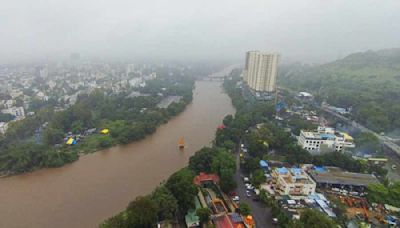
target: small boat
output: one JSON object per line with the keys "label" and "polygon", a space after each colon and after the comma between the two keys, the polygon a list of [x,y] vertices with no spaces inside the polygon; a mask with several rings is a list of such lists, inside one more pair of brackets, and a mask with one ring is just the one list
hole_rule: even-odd
{"label": "small boat", "polygon": [[183,149],[185,146],[184,138],[182,137],[181,137],[178,142],[178,145],[179,149]]}

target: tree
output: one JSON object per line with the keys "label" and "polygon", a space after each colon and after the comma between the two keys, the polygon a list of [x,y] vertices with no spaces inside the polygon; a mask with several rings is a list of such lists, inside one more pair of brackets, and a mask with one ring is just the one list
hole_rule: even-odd
{"label": "tree", "polygon": [[58,129],[53,129],[55,128],[48,127],[48,128],[44,130],[43,137],[43,142],[47,145],[52,145],[60,143],[63,141],[63,137],[64,135],[62,131]]}
{"label": "tree", "polygon": [[176,199],[177,199],[180,211],[184,213],[190,208],[194,208],[194,198],[198,191],[197,187],[193,184],[193,180],[194,176],[186,167],[177,172],[172,175],[167,181],[165,186],[169,189]]}
{"label": "tree", "polygon": [[375,154],[375,153],[380,151],[381,150],[380,143],[379,139],[373,134],[368,132],[362,132],[355,138],[355,142],[357,147],[357,150],[359,150],[366,153]]}
{"label": "tree", "polygon": [[212,160],[211,167],[212,172],[216,173],[219,175],[223,174],[222,173],[222,170],[225,169],[232,171],[234,174],[234,172],[236,169],[236,163],[233,155],[223,149],[218,149],[215,154]]}
{"label": "tree", "polygon": [[221,170],[220,179],[220,186],[222,191],[226,193],[227,193],[235,189],[237,185],[234,179],[234,170],[227,168]]}
{"label": "tree", "polygon": [[193,156],[190,157],[189,162],[189,168],[195,172],[197,174],[201,172],[205,172],[207,173],[211,171],[211,164],[213,159],[213,155],[215,152],[214,150],[210,148],[205,147],[200,150],[196,152]]}
{"label": "tree", "polygon": [[100,148],[107,148],[113,145],[113,141],[111,137],[108,135],[103,135],[98,137],[98,141]]}
{"label": "tree", "polygon": [[337,227],[333,220],[332,220],[324,214],[321,212],[311,209],[306,209],[301,215],[299,223],[305,228],[333,228]]}
{"label": "tree", "polygon": [[155,203],[153,202],[149,196],[144,196],[146,197],[137,197],[134,201],[130,202],[127,208],[127,221],[128,227],[137,227],[150,228],[155,227],[157,220],[157,207]]}
{"label": "tree", "polygon": [[233,116],[231,115],[226,115],[223,120],[223,124],[226,126],[229,126],[233,121]]}
{"label": "tree", "polygon": [[251,182],[252,180],[253,185],[257,187],[259,186],[266,181],[266,176],[265,178],[264,171],[262,169],[258,169],[254,171],[252,177]]}
{"label": "tree", "polygon": [[124,213],[126,212],[123,212],[115,216],[108,218],[105,222],[100,225],[100,228],[128,228],[128,226],[127,222],[124,218]]}
{"label": "tree", "polygon": [[249,215],[251,214],[251,210],[250,206],[246,203],[241,202],[239,205],[239,209],[240,213],[241,214],[245,216]]}
{"label": "tree", "polygon": [[177,200],[167,188],[163,185],[156,188],[152,194],[151,197],[157,208],[158,214],[158,220],[160,220],[173,219],[178,209],[178,204]]}
{"label": "tree", "polygon": [[199,218],[201,224],[203,225],[208,223],[209,222],[211,213],[209,208],[199,208],[196,210],[196,214]]}
{"label": "tree", "polygon": [[224,150],[218,150],[214,156],[211,165],[211,170],[215,173],[217,173],[220,177],[220,184],[221,188],[224,192],[228,192],[232,190],[236,187],[236,184],[234,179],[234,175],[236,167],[234,156]]}

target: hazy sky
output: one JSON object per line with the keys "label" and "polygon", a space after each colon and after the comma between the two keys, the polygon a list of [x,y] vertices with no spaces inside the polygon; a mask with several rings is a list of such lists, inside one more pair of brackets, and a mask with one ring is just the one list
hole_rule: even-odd
{"label": "hazy sky", "polygon": [[0,0],[0,62],[4,63],[25,60],[50,59],[67,57],[73,52],[78,52],[84,57],[186,60],[225,59],[239,60],[244,58],[244,51],[251,50],[277,51],[282,54],[282,58],[290,61],[320,62],[342,57],[351,52],[394,47],[400,47],[400,0],[226,0],[79,0]]}

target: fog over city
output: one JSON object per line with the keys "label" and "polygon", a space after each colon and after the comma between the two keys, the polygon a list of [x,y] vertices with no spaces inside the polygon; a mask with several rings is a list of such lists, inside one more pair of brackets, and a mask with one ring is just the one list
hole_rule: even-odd
{"label": "fog over city", "polygon": [[0,9],[0,63],[62,59],[75,52],[86,58],[98,57],[102,58],[133,59],[202,60],[212,59],[242,60],[245,51],[255,49],[280,52],[286,61],[323,62],[336,59],[352,52],[395,47],[400,47],[400,1],[362,0],[355,1],[337,0],[332,1],[318,0],[286,1],[278,0],[248,0],[244,1],[228,0],[205,0],[201,1],[179,0],[127,1],[83,0],[35,1],[23,0],[19,1],[3,0]]}

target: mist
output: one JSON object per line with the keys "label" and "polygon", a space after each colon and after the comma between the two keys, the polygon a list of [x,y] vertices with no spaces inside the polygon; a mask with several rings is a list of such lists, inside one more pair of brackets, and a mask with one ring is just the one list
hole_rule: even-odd
{"label": "mist", "polygon": [[354,1],[338,0],[332,1],[318,0],[286,1],[278,0],[248,0],[244,1],[212,0],[195,1],[185,0],[122,1],[88,0],[32,1],[25,0],[17,1],[6,0],[1,2],[0,13],[0,63],[7,63],[23,61],[54,60],[67,58],[72,53],[77,53],[86,58],[128,59],[183,60],[211,60],[242,61],[245,51],[254,49],[279,52],[285,61],[315,62],[319,63],[337,59],[353,52],[385,48],[400,47],[400,2],[395,0],[382,1],[376,0],[362,0]]}

